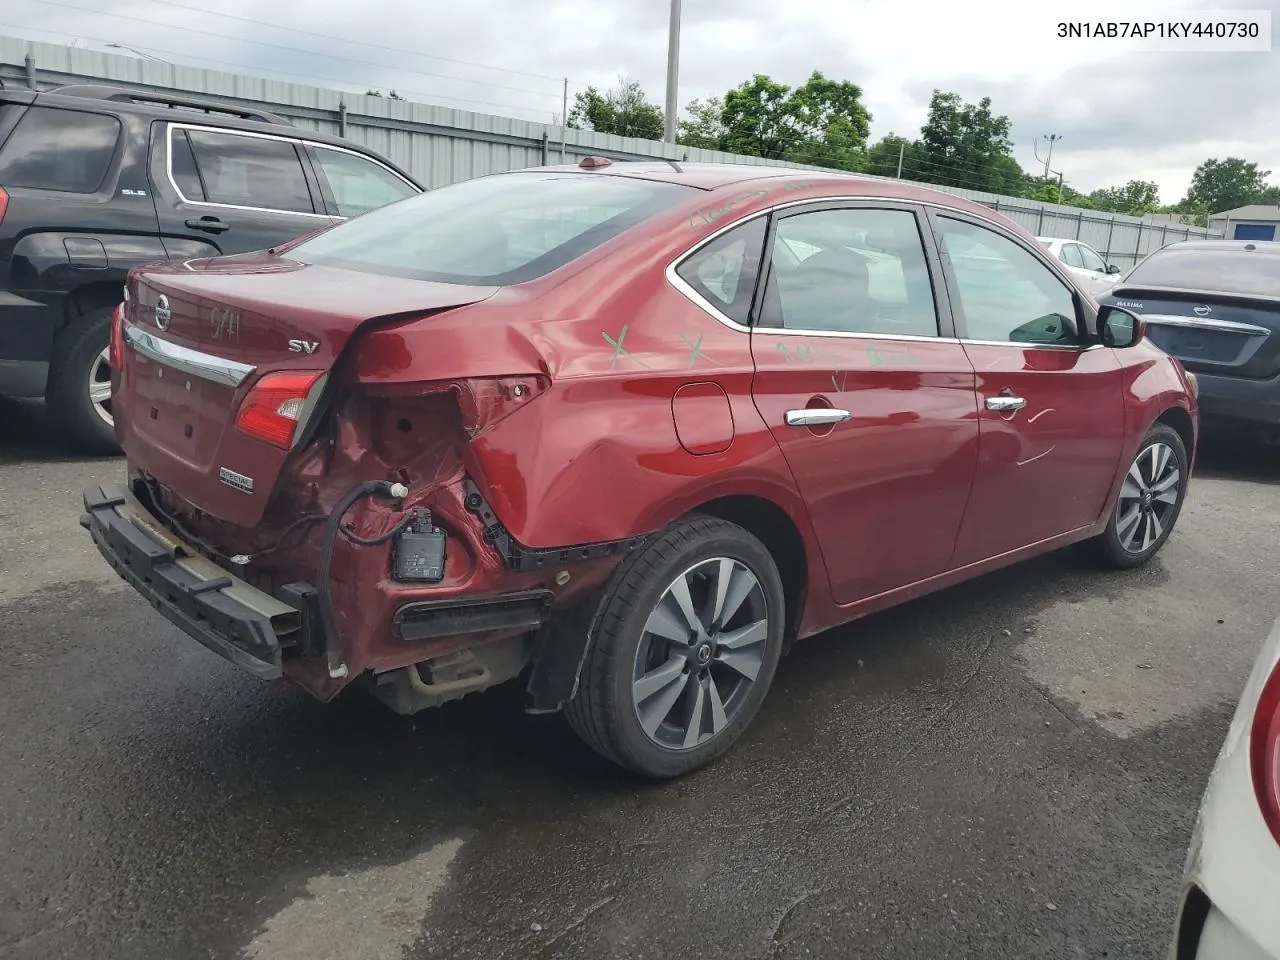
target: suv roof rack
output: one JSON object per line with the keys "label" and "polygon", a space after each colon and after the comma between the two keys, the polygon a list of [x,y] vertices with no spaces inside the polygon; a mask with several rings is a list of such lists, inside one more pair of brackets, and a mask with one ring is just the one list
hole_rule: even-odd
{"label": "suv roof rack", "polygon": [[162,92],[149,92],[107,85],[89,84],[70,84],[51,89],[45,92],[59,95],[140,104],[162,105],[171,108],[185,107],[211,113],[219,113],[242,119],[289,126],[294,125],[288,118],[265,111],[243,108],[195,97],[189,97]]}

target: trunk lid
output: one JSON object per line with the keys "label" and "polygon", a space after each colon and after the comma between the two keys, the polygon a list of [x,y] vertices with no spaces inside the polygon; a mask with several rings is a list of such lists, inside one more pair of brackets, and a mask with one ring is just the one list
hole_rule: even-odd
{"label": "trunk lid", "polygon": [[467,305],[489,298],[497,289],[370,275],[327,266],[308,265],[262,253],[197,261],[163,263],[134,272],[129,279],[124,312],[125,362],[115,376],[113,407],[122,443],[132,467],[144,472],[204,512],[241,527],[254,526],[262,517],[291,451],[241,431],[236,416],[256,386],[272,374],[316,372],[322,374],[303,406],[300,421],[305,421],[335,364],[360,331],[376,325]]}
{"label": "trunk lid", "polygon": [[1280,298],[1203,294],[1158,288],[1116,287],[1105,300],[1142,314],[1148,325],[1148,337],[1164,351],[1178,358],[1189,370],[1213,374],[1254,378],[1268,378],[1280,373]]}

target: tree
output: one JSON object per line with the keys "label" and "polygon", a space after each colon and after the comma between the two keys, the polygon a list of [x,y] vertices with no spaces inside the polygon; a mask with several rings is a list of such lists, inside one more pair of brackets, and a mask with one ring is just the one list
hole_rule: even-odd
{"label": "tree", "polygon": [[1157,211],[1160,207],[1158,183],[1148,181],[1130,180],[1124,186],[1098,189],[1088,195],[1097,209],[1132,216],[1140,216]]}
{"label": "tree", "polygon": [[919,142],[891,133],[867,149],[864,172],[878,176],[895,177],[899,175],[900,160],[903,174],[919,166]]}
{"label": "tree", "polygon": [[706,101],[693,100],[686,107],[687,118],[679,122],[678,142],[683,145],[710,150],[723,150],[727,130],[723,119],[724,111],[724,103],[721,97],[709,97]]}
{"label": "tree", "polygon": [[1212,214],[1259,202],[1269,187],[1265,181],[1272,171],[1260,171],[1256,164],[1233,156],[1220,161],[1216,158],[1207,159],[1194,171],[1185,202],[1194,205],[1204,205]]}
{"label": "tree", "polygon": [[859,169],[863,163],[871,116],[861,101],[862,89],[850,81],[832,81],[815,70],[806,83],[794,89],[758,74],[725,95],[719,119],[723,126],[722,149],[732,152],[842,169]]}
{"label": "tree", "polygon": [[655,105],[648,102],[639,83],[620,75],[618,86],[602,93],[593,86],[577,94],[568,118],[568,127],[621,136],[638,137],[653,140],[662,140],[665,132],[663,111]]}
{"label": "tree", "polygon": [[920,167],[912,172],[914,177],[932,182],[989,191],[998,190],[1010,176],[1008,164],[1001,164],[1001,158],[1008,156],[1012,145],[1009,136],[1011,124],[1007,116],[992,114],[990,97],[984,98],[976,104],[965,103],[957,93],[947,93],[934,89],[927,121],[921,130]]}

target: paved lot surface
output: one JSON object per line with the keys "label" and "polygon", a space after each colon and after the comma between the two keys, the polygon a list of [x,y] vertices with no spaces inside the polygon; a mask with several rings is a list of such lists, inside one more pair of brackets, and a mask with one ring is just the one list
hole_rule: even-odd
{"label": "paved lot surface", "polygon": [[0,958],[332,960],[727,957],[1159,958],[1167,941],[1174,891],[1199,796],[1250,664],[1280,605],[1274,534],[1280,527],[1280,458],[1219,449],[1206,455],[1176,536],[1156,563],[1133,575],[1098,575],[1067,556],[1048,557],[802,644],[783,664],[763,714],[733,755],[705,772],[661,787],[630,782],[577,744],[560,719],[523,717],[517,696],[492,693],[409,719],[356,699],[324,707],[288,690],[262,686],[180,636],[110,575],[76,524],[81,486],[122,469],[120,464],[67,457],[34,412],[0,405],[0,882]]}

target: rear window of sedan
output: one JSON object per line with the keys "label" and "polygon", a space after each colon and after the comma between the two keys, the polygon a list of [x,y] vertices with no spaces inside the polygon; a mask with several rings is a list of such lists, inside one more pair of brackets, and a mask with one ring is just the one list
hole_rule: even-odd
{"label": "rear window of sedan", "polygon": [[524,172],[489,176],[457,183],[385,206],[348,221],[294,247],[286,255],[293,260],[389,276],[458,284],[507,285],[533,280],[564,265],[649,218],[700,192],[682,185],[620,177],[554,172]]}
{"label": "rear window of sedan", "polygon": [[1150,286],[1271,297],[1280,296],[1280,243],[1275,250],[1213,249],[1173,246],[1154,252],[1134,268],[1125,280],[1125,286]]}

